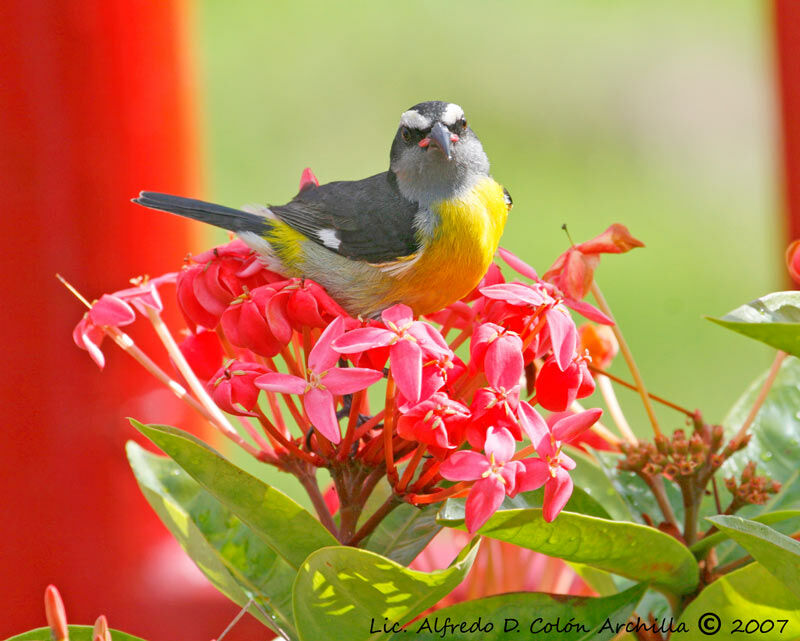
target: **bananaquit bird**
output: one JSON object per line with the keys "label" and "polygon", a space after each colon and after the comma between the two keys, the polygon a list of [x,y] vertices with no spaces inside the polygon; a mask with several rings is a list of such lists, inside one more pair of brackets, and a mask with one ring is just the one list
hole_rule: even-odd
{"label": "bananaquit bird", "polygon": [[418,315],[436,311],[468,294],[487,271],[499,242],[511,204],[509,193],[489,176],[489,161],[476,135],[468,126],[461,106],[435,100],[418,104],[403,113],[390,151],[390,170],[358,181],[341,181],[305,188],[286,205],[235,209],[192,199],[145,191],[133,202],[201,221],[233,231],[262,257],[266,267],[283,275],[310,278],[318,283],[353,316],[373,317],[392,304],[405,303]]}

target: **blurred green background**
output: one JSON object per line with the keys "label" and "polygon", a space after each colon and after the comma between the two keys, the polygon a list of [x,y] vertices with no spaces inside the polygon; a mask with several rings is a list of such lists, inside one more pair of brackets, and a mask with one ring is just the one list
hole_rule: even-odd
{"label": "blurred green background", "polygon": [[[311,166],[321,181],[361,178],[387,169],[389,148],[400,113],[420,100],[441,99],[461,104],[492,161],[492,174],[511,191],[515,203],[502,243],[543,272],[568,245],[560,226],[567,222],[576,243],[599,233],[614,221],[624,223],[647,247],[625,255],[603,257],[597,276],[651,390],[719,422],[745,386],[770,363],[770,350],[710,324],[702,315],[721,315],[747,301],[783,286],[781,219],[779,215],[774,94],[768,5],[757,0],[678,1],[655,3],[637,1],[509,2],[387,2],[313,3],[204,0],[197,9],[198,50],[208,198],[233,206],[253,202],[283,203],[294,195],[302,168]],[[646,436],[650,430],[634,394],[622,389],[617,393],[636,432]],[[681,425],[681,415],[658,409],[665,430]],[[620,358],[612,370],[630,379]]]}

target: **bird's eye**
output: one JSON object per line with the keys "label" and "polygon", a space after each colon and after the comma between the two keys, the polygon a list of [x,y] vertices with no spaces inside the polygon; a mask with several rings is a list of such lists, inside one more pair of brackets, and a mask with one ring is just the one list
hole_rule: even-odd
{"label": "bird's eye", "polygon": [[404,126],[401,129],[401,136],[404,141],[408,143],[411,139],[411,133],[408,127]]}
{"label": "bird's eye", "polygon": [[462,130],[467,128],[467,123],[466,119],[462,118],[459,122],[459,125]]}

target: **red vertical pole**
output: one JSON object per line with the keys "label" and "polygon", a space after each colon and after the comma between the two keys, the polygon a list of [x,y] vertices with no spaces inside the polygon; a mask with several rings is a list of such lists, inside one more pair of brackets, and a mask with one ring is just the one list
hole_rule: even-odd
{"label": "red vertical pole", "polygon": [[776,57],[781,123],[781,144],[783,175],[783,199],[786,216],[786,229],[790,240],[800,238],[800,3],[795,0],[774,0],[774,18]]}
{"label": "red vertical pole", "polygon": [[178,0],[86,0],[82,2],[53,2],[49,0],[6,0],[0,12],[0,203],[3,247],[0,251],[0,283],[3,308],[0,317],[0,503],[3,514],[0,543],[0,639],[44,623],[42,596],[48,582],[60,586],[71,622],[89,623],[104,612],[113,626],[156,640],[209,638],[219,633],[237,610],[204,587],[199,590],[180,578],[179,554],[157,555],[167,535],[139,492],[124,458],[124,441],[135,435],[124,419],[128,415],[183,424],[189,419],[181,405],[109,343],[104,374],[70,342],[71,330],[84,311],[53,276],[60,271],[90,298],[125,286],[130,276],[176,270],[189,246],[190,227],[172,216],[160,216],[128,202],[142,188],[197,194],[191,178],[197,174],[185,36],[186,7]]}

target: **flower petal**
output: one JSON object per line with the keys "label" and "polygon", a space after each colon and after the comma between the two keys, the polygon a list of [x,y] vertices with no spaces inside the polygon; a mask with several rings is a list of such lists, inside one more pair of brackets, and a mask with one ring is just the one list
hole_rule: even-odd
{"label": "flower petal", "polygon": [[542,441],[545,440],[549,441],[551,433],[550,429],[545,421],[537,411],[527,401],[520,401],[518,408],[518,415],[520,424],[522,429],[531,441],[532,445],[537,451]]}
{"label": "flower petal", "polygon": [[566,470],[560,468],[555,471],[555,476],[546,482],[545,486],[543,508],[543,517],[546,522],[552,522],[561,511],[568,501],[573,491],[573,482]]}
{"label": "flower petal", "polygon": [[309,354],[308,361],[308,367],[318,373],[328,370],[334,366],[339,358],[339,353],[335,351],[331,348],[331,343],[336,339],[344,334],[344,319],[341,317],[336,317],[322,333]]}
{"label": "flower petal", "polygon": [[602,410],[598,408],[594,408],[562,418],[555,423],[552,430],[554,436],[557,441],[568,442],[578,437],[581,433],[590,428],[593,424],[597,422],[602,414]]}
{"label": "flower petal", "polygon": [[453,481],[458,481],[462,480],[469,481],[481,478],[482,474],[491,468],[487,459],[481,454],[474,451],[462,450],[453,453],[441,465],[439,469],[439,473],[443,478]]}
{"label": "flower petal", "polygon": [[338,444],[341,439],[341,434],[334,408],[334,401],[333,396],[330,391],[313,388],[308,391],[304,397],[304,406],[311,422],[318,431],[326,438],[334,444]]}
{"label": "flower petal", "polygon": [[613,325],[615,324],[613,320],[588,302],[566,298],[563,303],[581,315],[588,319],[604,325]]}
{"label": "flower petal", "polygon": [[468,532],[472,534],[481,528],[501,505],[505,496],[505,487],[501,481],[494,476],[476,481],[468,495],[465,507],[465,521]]}
{"label": "flower petal", "polygon": [[390,330],[374,327],[367,327],[363,328],[357,328],[350,331],[337,338],[331,343],[331,347],[336,351],[340,353],[353,354],[379,347],[383,347],[391,344],[396,338],[396,334]]}
{"label": "flower petal", "polygon": [[511,459],[515,452],[515,441],[510,431],[505,428],[488,427],[484,448],[485,453],[489,458],[493,453],[496,463],[505,463]]}
{"label": "flower petal", "polygon": [[408,401],[415,403],[420,400],[421,392],[422,366],[422,351],[417,343],[407,340],[400,340],[392,346],[390,351],[391,371],[399,390]]}
{"label": "flower petal", "polygon": [[523,261],[513,253],[503,248],[498,248],[497,252],[504,261],[513,269],[522,275],[537,282],[539,279],[538,275],[534,268]]}
{"label": "flower petal", "polygon": [[524,368],[521,339],[515,335],[505,335],[490,343],[485,353],[484,366],[487,379],[493,388],[509,390],[518,385],[522,376]]}
{"label": "flower petal", "polygon": [[269,391],[281,393],[296,394],[303,394],[305,390],[307,383],[304,379],[288,374],[276,372],[268,372],[255,379],[255,385],[260,388]]}
{"label": "flower petal", "polygon": [[337,395],[350,394],[357,391],[365,389],[382,378],[384,373],[376,370],[365,368],[330,368],[321,382],[332,394]]}
{"label": "flower petal", "polygon": [[525,471],[516,478],[516,492],[524,492],[536,489],[544,485],[547,480],[551,478],[549,465],[541,459],[537,458],[531,458],[521,461],[524,465]]}
{"label": "flower petal", "polygon": [[400,329],[413,321],[413,312],[409,306],[402,304],[397,304],[381,312],[381,319],[387,324],[392,323]]}
{"label": "flower petal", "polygon": [[100,326],[109,326],[116,327],[126,325],[132,323],[135,319],[135,313],[132,307],[127,303],[113,295],[104,294],[98,301],[93,304],[89,312],[89,317],[94,324]]}
{"label": "flower petal", "polygon": [[575,350],[577,343],[577,332],[574,323],[566,311],[556,307],[547,310],[545,313],[553,352],[555,359],[559,367],[563,371],[570,364],[575,354]]}

